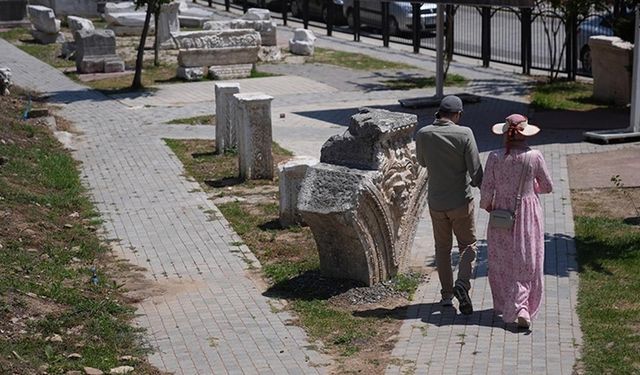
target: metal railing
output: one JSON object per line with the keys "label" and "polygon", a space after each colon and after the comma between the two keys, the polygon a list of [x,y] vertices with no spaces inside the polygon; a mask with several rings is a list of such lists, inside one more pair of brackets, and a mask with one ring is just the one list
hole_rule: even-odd
{"label": "metal railing", "polygon": [[[544,9],[447,5],[446,10],[446,52],[449,56],[456,55],[480,59],[484,67],[493,62],[521,66],[523,74],[530,74],[531,69],[558,71],[573,79],[577,74],[590,75],[579,66],[580,48],[577,44],[578,25],[585,19],[570,19],[566,22],[562,16],[549,9]],[[428,18],[435,17],[435,11],[420,8],[424,3],[412,3],[404,15],[398,13],[397,4],[371,2],[356,0],[345,0],[344,6],[335,4],[334,0],[208,0],[209,5],[214,4],[223,5],[227,11],[231,8],[246,10],[251,7],[267,8],[286,25],[291,18],[302,22],[304,28],[311,26],[325,29],[329,37],[335,32],[352,34],[354,41],[359,41],[361,36],[379,40],[386,48],[391,43],[410,45],[416,54],[422,49],[435,50],[435,23],[426,25]]]}

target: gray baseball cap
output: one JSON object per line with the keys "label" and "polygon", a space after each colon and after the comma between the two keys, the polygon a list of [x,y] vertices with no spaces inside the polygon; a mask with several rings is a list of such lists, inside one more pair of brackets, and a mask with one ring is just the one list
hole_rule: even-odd
{"label": "gray baseball cap", "polygon": [[443,98],[440,104],[438,112],[455,113],[463,111],[463,104],[462,100],[458,97],[454,95],[450,95]]}

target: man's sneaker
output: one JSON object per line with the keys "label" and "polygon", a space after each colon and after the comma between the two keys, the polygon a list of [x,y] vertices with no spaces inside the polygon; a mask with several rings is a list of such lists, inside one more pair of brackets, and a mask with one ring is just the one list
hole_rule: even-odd
{"label": "man's sneaker", "polygon": [[440,300],[440,305],[443,307],[449,307],[453,306],[453,300],[452,302],[453,297],[442,297],[441,302]]}
{"label": "man's sneaker", "polygon": [[472,303],[467,291],[464,287],[460,285],[456,285],[454,288],[454,295],[459,302],[459,309],[461,313],[465,315],[469,315],[473,313],[473,308]]}

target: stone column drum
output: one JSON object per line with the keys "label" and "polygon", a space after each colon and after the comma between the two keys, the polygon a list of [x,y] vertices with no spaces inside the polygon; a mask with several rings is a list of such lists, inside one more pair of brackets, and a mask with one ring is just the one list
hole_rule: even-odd
{"label": "stone column drum", "polygon": [[215,135],[216,153],[221,154],[228,150],[237,148],[237,130],[235,126],[234,116],[236,115],[234,94],[240,93],[240,87],[239,83],[229,83],[223,82],[221,83],[215,83],[215,107],[216,118]]}
{"label": "stone column drum", "polygon": [[235,118],[237,122],[239,161],[239,170],[241,179],[273,179],[274,175],[272,148],[271,102],[274,97],[261,93],[247,93],[243,94],[233,94],[236,101],[236,110],[237,114]]}
{"label": "stone column drum", "polygon": [[309,168],[303,181],[298,202],[299,211],[313,232],[318,248],[322,273],[330,277],[357,280],[367,285],[372,285],[390,278],[407,270],[409,256],[420,214],[426,205],[427,173],[417,162],[412,138],[417,122],[417,116],[413,115],[365,108],[352,117],[350,126],[344,134],[331,137],[322,147],[320,163]]}
{"label": "stone column drum", "polygon": [[317,159],[306,156],[299,156],[278,165],[279,183],[279,218],[280,224],[284,227],[304,223],[298,209],[297,205],[300,188],[308,167],[315,165],[319,162]]}

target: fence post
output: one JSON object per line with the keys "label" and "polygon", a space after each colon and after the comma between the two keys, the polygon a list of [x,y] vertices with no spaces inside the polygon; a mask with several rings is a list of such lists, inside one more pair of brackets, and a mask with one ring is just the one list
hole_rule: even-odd
{"label": "fence post", "polygon": [[210,7],[211,9],[212,5],[212,0],[208,0],[208,7]]}
{"label": "fence post", "polygon": [[413,45],[413,52],[417,54],[420,49],[420,33],[421,29],[420,20],[420,9],[421,3],[411,3],[412,7],[412,23]]}
{"label": "fence post", "polygon": [[242,9],[243,9],[243,13],[246,13],[247,12],[249,7],[248,2],[248,0],[243,0]]}
{"label": "fence post", "polygon": [[531,75],[532,55],[532,8],[521,8],[521,56],[522,74],[527,75]]}
{"label": "fence post", "polygon": [[383,47],[389,47],[390,38],[389,21],[389,5],[388,1],[381,1],[382,23],[382,29]]}
{"label": "fence post", "polygon": [[483,67],[489,67],[491,56],[491,7],[482,7],[482,28],[481,35],[482,33],[481,50],[481,55],[482,59]]}
{"label": "fence post", "polygon": [[576,48],[575,44],[576,40],[576,33],[577,29],[576,24],[576,14],[568,14],[566,20],[565,26],[565,30],[566,38],[565,36],[566,54],[566,69],[567,79],[571,81],[575,80],[576,74],[574,67],[577,67],[576,54]]}
{"label": "fence post", "polygon": [[282,9],[282,13],[283,25],[286,26],[287,24],[288,14],[290,6],[290,4],[289,0],[283,0]]}
{"label": "fence post", "polygon": [[304,29],[308,29],[309,19],[309,0],[303,0],[303,25]]}
{"label": "fence post", "polygon": [[225,11],[227,11],[227,13],[230,9],[230,0],[226,0],[224,1]]}
{"label": "fence post", "polygon": [[354,36],[354,41],[360,41],[360,1],[358,0],[354,0],[353,18],[354,28],[353,26]]}
{"label": "fence post", "polygon": [[452,61],[454,52],[454,25],[455,5],[445,5],[446,19],[445,26],[446,28],[445,39],[446,47],[445,45],[446,56],[448,61]]}
{"label": "fence post", "polygon": [[325,0],[326,4],[325,6],[326,8],[326,19],[325,19],[327,30],[327,36],[332,36],[333,27],[334,19],[334,0]]}

